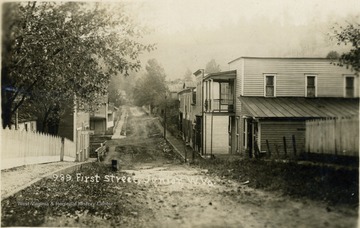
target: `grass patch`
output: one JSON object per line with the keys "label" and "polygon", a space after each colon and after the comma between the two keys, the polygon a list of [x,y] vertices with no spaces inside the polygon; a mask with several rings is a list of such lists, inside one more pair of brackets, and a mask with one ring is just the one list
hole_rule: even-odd
{"label": "grass patch", "polygon": [[248,186],[271,191],[279,191],[286,195],[297,197],[304,197],[309,199],[323,201],[333,205],[345,205],[357,207],[359,199],[359,192],[358,188],[359,184],[358,169],[352,169],[338,168],[321,165],[299,164],[292,162],[282,162],[263,160],[241,160],[229,161],[222,159],[215,159],[211,160],[205,160],[199,161],[199,167],[208,169],[210,173],[213,173],[225,178],[233,179],[239,181],[250,181]]}

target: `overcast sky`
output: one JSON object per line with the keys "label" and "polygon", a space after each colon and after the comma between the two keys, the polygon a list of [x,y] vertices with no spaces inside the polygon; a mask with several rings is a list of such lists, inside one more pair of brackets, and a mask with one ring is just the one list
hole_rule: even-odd
{"label": "overcast sky", "polygon": [[346,21],[360,21],[360,0],[354,0],[211,0],[134,0],[128,2],[133,15],[144,24],[153,29],[153,32],[145,37],[144,42],[157,43],[157,50],[142,56],[141,61],[145,64],[148,58],[156,58],[164,68],[169,79],[181,78],[189,68],[192,72],[204,67],[211,59],[215,59],[220,65],[222,70],[228,70],[227,62],[241,56],[275,56],[288,57],[292,56],[315,57],[325,57],[330,50],[340,51],[345,50],[329,40],[330,29],[336,22],[342,24]]}

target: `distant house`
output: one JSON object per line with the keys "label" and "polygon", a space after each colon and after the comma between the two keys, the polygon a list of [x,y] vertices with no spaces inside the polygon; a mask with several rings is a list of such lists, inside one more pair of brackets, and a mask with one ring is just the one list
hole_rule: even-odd
{"label": "distant house", "polygon": [[90,114],[86,112],[79,111],[76,104],[74,108],[73,105],[67,106],[65,111],[61,118],[59,125],[58,134],[60,136],[68,139],[74,142],[76,146],[74,153],[76,153],[76,161],[85,161],[89,156],[89,149],[90,151],[89,142],[89,134],[90,118]]}
{"label": "distant house", "polygon": [[115,107],[114,103],[110,103],[109,101],[108,105],[107,118],[107,129],[108,129],[114,126],[116,117],[116,112],[118,109],[119,108]]}
{"label": "distant house", "polygon": [[115,123],[114,124],[117,109],[113,103],[108,102],[108,98],[109,97],[105,96],[102,99],[102,103],[98,109],[94,112],[90,114],[90,130],[93,134],[98,135],[104,135],[109,128],[113,127]]}
{"label": "distant house", "polygon": [[18,130],[33,131],[33,132],[37,131],[37,124],[36,120],[32,119],[27,119],[29,120],[19,120],[18,125]]}
{"label": "distant house", "polygon": [[104,135],[107,129],[108,119],[107,111],[108,113],[108,105],[107,98],[104,98],[104,99],[100,107],[94,112],[90,114],[90,130],[93,134],[97,135],[101,134]]}
{"label": "distant house", "polygon": [[[191,90],[196,97],[196,104],[191,106],[190,117],[184,117],[185,109],[180,110],[181,121],[187,119],[192,121],[195,137],[201,137],[198,151],[204,154],[240,154],[252,157],[258,153],[272,151],[284,151],[284,136],[288,152],[292,152],[292,139],[296,139],[296,147],[299,152],[305,150],[305,122],[312,119],[323,118],[339,118],[359,115],[359,77],[348,69],[332,64],[329,59],[321,58],[270,58],[242,57],[229,62],[229,71],[214,73],[205,75],[203,70],[199,70],[194,73],[196,80],[196,88]],[[186,101],[190,95],[190,90],[185,89],[181,93]]]}
{"label": "distant house", "polygon": [[14,129],[22,131],[30,131],[34,132],[37,131],[37,116],[36,118],[33,114],[26,110],[26,108],[20,107],[19,107],[15,113],[16,114],[12,116],[11,121],[11,129]]}
{"label": "distant house", "polygon": [[12,129],[16,129],[22,131],[33,131],[33,132],[37,131],[37,118],[33,117],[25,117],[21,115],[16,116],[12,118],[12,122],[11,127]]}
{"label": "distant house", "polygon": [[171,99],[178,99],[178,92],[180,92],[183,88],[183,84],[185,83],[181,80],[177,80],[173,81],[167,82],[168,90],[169,88],[169,94],[170,92],[169,97]]}
{"label": "distant house", "polygon": [[180,102],[179,107],[179,124],[178,124],[181,135],[186,142],[190,143],[191,146],[194,146],[196,140],[193,126],[196,124],[194,123],[195,119],[194,107],[196,104],[196,84],[192,82],[184,82],[182,89],[178,94],[178,98]]}

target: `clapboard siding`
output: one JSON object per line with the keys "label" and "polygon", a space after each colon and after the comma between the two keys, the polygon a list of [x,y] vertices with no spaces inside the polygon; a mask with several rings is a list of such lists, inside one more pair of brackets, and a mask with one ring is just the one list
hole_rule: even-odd
{"label": "clapboard siding", "polygon": [[229,70],[236,70],[235,89],[235,104],[234,102],[235,108],[235,112],[238,116],[241,110],[238,99],[237,98],[241,96],[242,80],[243,64],[243,60],[241,61],[237,61],[232,64],[229,65]]}
{"label": "clapboard siding", "polygon": [[194,116],[195,115],[197,115],[201,113],[202,111],[202,96],[201,98],[202,92],[202,83],[200,79],[202,78],[196,78],[197,82],[196,80],[196,103],[193,107]]}
{"label": "clapboard siding", "polygon": [[187,91],[179,93],[179,99],[180,101],[179,110],[182,114],[183,112],[183,119],[185,119],[193,121],[195,118],[195,105],[193,105],[193,92],[190,90]]}
{"label": "clapboard siding", "polygon": [[280,155],[284,155],[284,149],[283,138],[285,135],[286,139],[287,155],[293,155],[292,135],[295,135],[296,143],[296,147],[297,153],[304,152],[305,148],[305,121],[260,121],[261,128],[261,151],[267,151],[266,139],[268,140],[272,156],[277,156],[277,149]]}
{"label": "clapboard siding", "polygon": [[[206,131],[204,135],[207,138],[203,140],[206,145],[205,144],[206,153],[209,154],[211,153],[211,144],[212,146],[212,153],[215,154],[225,154],[229,153],[229,138],[228,131],[229,117],[227,116],[218,116],[214,115],[212,120],[211,115],[212,114],[206,114],[205,119],[205,129]],[[211,131],[211,124],[213,124],[213,128]]]}
{"label": "clapboard siding", "polygon": [[[276,96],[304,96],[305,92],[305,86],[304,88],[305,82],[305,76],[299,76],[299,74],[294,73],[290,73],[288,74],[280,74],[276,75]],[[292,88],[291,93],[289,93],[289,89],[287,88]],[[303,85],[304,86],[299,86],[299,85]]]}
{"label": "clapboard siding", "polygon": [[240,115],[239,113],[241,123],[238,125],[240,125],[240,129],[238,131],[240,135],[239,139],[240,139],[239,145],[240,154],[244,154],[245,153],[244,140],[244,130],[245,132],[244,120],[243,116],[248,116],[250,115],[249,111],[245,108],[244,109],[244,104],[242,104],[239,100],[239,105],[241,108],[241,110]]}
{"label": "clapboard siding", "polygon": [[[237,87],[241,95],[241,73],[244,72],[244,96],[264,96],[264,74],[269,73],[276,74],[276,96],[305,96],[305,74],[313,74],[317,75],[317,95],[320,97],[344,97],[344,75],[355,75],[351,70],[331,64],[330,60],[324,59],[301,59],[285,58],[281,59],[271,58],[245,58],[230,63],[230,69],[236,69],[239,81]],[[358,91],[359,86],[359,82],[358,78],[355,82],[355,91]],[[358,97],[360,93],[356,92],[355,96]],[[242,62],[244,62],[244,66],[240,66]]]}

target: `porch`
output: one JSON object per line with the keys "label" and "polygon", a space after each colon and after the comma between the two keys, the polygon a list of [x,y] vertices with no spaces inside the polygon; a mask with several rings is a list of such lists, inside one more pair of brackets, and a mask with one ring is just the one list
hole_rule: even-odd
{"label": "porch", "polygon": [[235,85],[236,71],[227,71],[223,72],[208,74],[204,79],[204,112],[217,112],[230,113],[234,113],[235,109]]}

